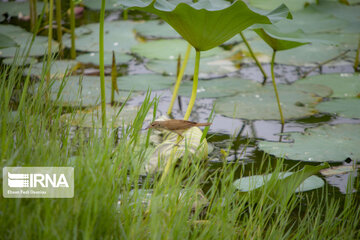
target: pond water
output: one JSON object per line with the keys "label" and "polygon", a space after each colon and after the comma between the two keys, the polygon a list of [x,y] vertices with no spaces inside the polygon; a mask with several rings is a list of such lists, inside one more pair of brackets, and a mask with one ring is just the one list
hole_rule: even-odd
{"label": "pond water", "polygon": [[[279,141],[279,134],[281,131],[281,126],[280,121],[272,120],[247,120],[228,117],[216,113],[214,119],[208,134],[208,142],[212,145],[213,149],[209,156],[209,160],[213,169],[222,164],[225,158],[227,162],[245,166],[245,175],[249,175],[253,168],[257,169],[260,165],[263,158],[264,152],[258,148],[257,142],[261,140],[268,141]],[[301,118],[294,120],[287,120],[284,127],[284,132],[302,132],[307,128],[317,127],[326,124],[334,125],[346,123],[353,124],[360,124],[360,119],[340,117],[329,113],[319,113],[308,117]],[[308,66],[293,66],[281,64],[275,65],[275,75],[278,83],[289,84],[293,83],[312,68]],[[215,99],[209,98],[198,98],[196,102],[189,120],[200,122],[206,122],[214,106]],[[230,77],[237,77],[250,80],[261,83],[264,77],[254,63],[240,63],[240,67],[236,70],[223,75]],[[357,172],[338,175],[323,178],[332,193],[338,195],[346,193],[347,186],[350,175],[355,176],[358,182]],[[146,64],[149,60],[136,56],[129,63],[118,68],[121,75],[130,75],[152,73],[152,71],[148,70]],[[326,74],[331,73],[354,73],[352,63],[347,59],[339,64],[327,64],[311,72],[310,75]],[[172,95],[171,89],[152,91],[152,97],[159,96],[159,102],[158,109],[161,115],[165,115]],[[92,23],[97,23],[99,18],[99,11],[90,9],[86,9],[78,17],[76,21],[77,27]],[[177,119],[182,119],[185,113],[190,98],[186,97],[180,96],[173,109],[173,117]],[[137,11],[131,11],[129,14],[129,19],[134,20],[153,19],[157,19],[156,16]],[[106,13],[106,21],[115,21],[122,20],[122,11],[118,10]],[[299,169],[305,164],[310,164],[314,165],[319,164],[314,162],[302,162],[291,160],[285,160],[286,168],[290,168],[296,165]],[[15,18],[9,18],[2,23],[5,24],[12,24],[21,26],[29,29],[29,23]],[[129,105],[139,106],[144,100],[144,92],[139,95],[130,98]],[[92,67],[83,71],[89,75],[98,75],[98,70]],[[335,163],[332,165],[351,165],[355,163],[349,158],[347,161]],[[262,64],[266,72],[270,75],[270,64]],[[223,151],[230,148],[229,155],[224,157]],[[106,72],[108,76],[111,72],[111,68],[107,67]],[[67,49],[65,52],[65,58],[69,58],[69,53]],[[274,156],[270,156],[271,160],[274,164],[276,160]],[[62,10],[66,15],[66,9],[69,7],[65,5]],[[282,142],[292,142],[283,137]],[[191,77],[187,76],[184,81],[189,81]],[[269,79],[267,84],[271,85],[271,79]],[[69,27],[66,21],[64,27]],[[120,31],[117,28],[112,31]],[[83,54],[79,50],[78,55]],[[227,46],[230,50],[232,46]],[[214,77],[219,77],[215,73]]]}

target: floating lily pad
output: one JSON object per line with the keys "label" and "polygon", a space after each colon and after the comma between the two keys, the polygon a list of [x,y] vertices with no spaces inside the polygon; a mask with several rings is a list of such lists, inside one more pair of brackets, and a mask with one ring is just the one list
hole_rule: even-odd
{"label": "floating lily pad", "polygon": [[149,39],[163,39],[180,38],[181,36],[167,23],[163,21],[154,20],[150,20],[140,24],[136,25],[134,29],[135,29],[136,33],[140,35],[142,37]]}
{"label": "floating lily pad", "polygon": [[292,86],[297,89],[314,95],[315,96],[324,97],[328,97],[333,94],[333,92],[331,88],[327,86],[319,84],[304,83],[303,81],[296,81]]}
{"label": "floating lily pad", "polygon": [[[118,52],[127,52],[133,46],[137,44],[137,41],[133,32],[133,28],[137,23],[130,21],[114,21],[112,22],[107,22],[104,25],[104,51],[111,52],[113,51]],[[75,29],[76,41],[76,50],[80,51],[89,52],[99,52],[99,23],[94,23],[92,24],[84,25]],[[70,34],[65,34],[63,38],[63,42],[66,47],[71,48],[71,41]]]}
{"label": "floating lily pad", "polygon": [[[122,9],[121,2],[121,0],[105,0],[105,10],[108,11],[113,10],[117,10]],[[100,10],[101,8],[101,2],[103,1],[95,0],[82,0],[81,3],[85,5],[87,8],[95,10]]]}
{"label": "floating lily pad", "polygon": [[319,84],[324,85],[330,87],[333,91],[332,97],[340,98],[349,97],[355,97],[359,96],[360,92],[360,74],[340,73],[334,74],[327,74],[311,76],[297,82],[311,83],[314,84]]}
{"label": "floating lily pad", "polygon": [[[65,106],[82,107],[94,106],[100,104],[100,78],[92,76],[71,76],[66,79],[67,83],[60,80],[57,80],[52,83],[50,91],[50,99],[55,102],[58,98],[58,94],[59,90],[63,88],[59,101],[56,102],[57,104]],[[106,102],[111,102],[111,78],[105,78],[105,84]],[[119,91],[119,94],[115,93],[115,101],[122,102],[128,97],[130,93],[125,91]],[[40,83],[36,83],[34,87],[34,92],[36,93]],[[137,95],[134,92],[131,96]]]}
{"label": "floating lily pad", "polygon": [[[131,51],[143,57],[150,59],[154,59],[173,60],[177,59],[179,55],[185,56],[186,50],[188,45],[186,41],[179,39],[172,39],[170,40],[157,40],[139,44],[133,47],[132,47]],[[202,57],[209,57],[218,55],[226,53],[225,51],[218,47],[214,48],[214,49],[200,53]],[[192,49],[190,54],[190,58],[195,58],[195,51],[196,50]]]}
{"label": "floating lily pad", "polygon": [[288,8],[292,11],[294,11],[302,9],[306,6],[304,5],[310,3],[314,3],[317,1],[313,0],[250,0],[249,2],[251,5],[261,9],[270,10],[275,8],[281,4],[285,3]]}
{"label": "floating lily pad", "polygon": [[5,35],[0,33],[0,49],[12,47],[18,47],[18,44],[9,37]]}
{"label": "floating lily pad", "polygon": [[2,63],[8,65],[13,65],[20,66],[34,64],[38,62],[36,58],[28,58],[24,59],[23,57],[17,57],[15,58],[7,58],[3,59]]}
{"label": "floating lily pad", "polygon": [[117,78],[117,83],[118,87],[120,90],[139,91],[147,91],[148,89],[153,90],[159,90],[168,88],[174,84],[175,80],[173,77],[169,77],[155,74],[141,74],[137,75],[131,75],[120,77]]}
{"label": "floating lily pad", "polygon": [[293,29],[300,29],[307,33],[318,33],[323,32],[338,31],[342,29],[348,25],[348,21],[334,17],[332,14],[324,13],[318,11],[310,7],[308,7],[302,10],[298,11],[292,13],[293,18],[292,20],[284,19],[275,24],[278,28],[285,32],[290,32],[295,30]]}
{"label": "floating lily pad", "polygon": [[[276,54],[275,62],[277,63],[290,65],[303,66],[305,65],[312,66],[315,64],[320,63],[333,58],[346,51],[342,49],[335,46],[319,43],[313,43],[311,44],[305,45],[292,49],[281,51]],[[260,62],[267,63],[271,61],[272,50],[264,41],[260,40],[255,40],[250,42],[250,44],[253,49]],[[250,57],[248,50],[244,44],[240,44],[239,47],[242,52],[247,56]]]}
{"label": "floating lily pad", "polygon": [[[8,15],[13,17],[26,16],[30,16],[29,3],[29,1],[24,1],[20,2],[18,1],[6,2],[0,1],[0,21],[6,20],[4,14],[8,14]],[[36,1],[38,2],[36,4],[37,14],[41,14],[44,4],[43,2]]]}
{"label": "floating lily pad", "polygon": [[[220,57],[210,57],[201,59],[200,68],[199,79],[205,79],[224,76],[228,73],[235,72],[237,69],[235,65],[232,61]],[[163,74],[175,76],[177,73],[177,61],[173,60],[174,61],[168,60],[160,60],[152,59],[145,64],[148,69],[155,72]],[[188,61],[185,71],[185,75],[193,75],[195,61],[192,57]]]}
{"label": "floating lily pad", "polygon": [[[25,54],[28,48],[32,38],[33,34],[26,31],[20,27],[12,25],[0,25],[0,31],[2,35],[10,39],[17,44],[17,47],[9,47],[0,49],[0,58],[11,57],[15,57],[16,55],[20,55]],[[29,56],[37,57],[46,54],[48,47],[48,38],[43,36],[36,36],[31,49],[29,53]],[[53,53],[58,51],[58,44],[56,41],[52,41],[52,51]]]}
{"label": "floating lily pad", "polygon": [[294,132],[296,133],[289,133],[289,137],[294,143],[284,143],[260,141],[258,145],[261,150],[278,157],[285,157],[288,159],[313,162],[341,162],[349,158],[355,161],[360,161],[360,150],[359,146],[360,140],[360,124],[340,124],[335,126],[325,125],[319,127],[306,129],[304,133]]}
{"label": "floating lily pad", "polygon": [[360,118],[360,98],[347,98],[345,99],[338,99],[332,100],[325,102],[320,103],[316,108],[321,112],[335,113],[336,114],[342,117],[349,118]]}
{"label": "floating lily pad", "polygon": [[[60,79],[64,77],[65,73],[68,75],[72,75],[71,74],[77,67],[79,63],[77,61],[71,60],[58,60],[60,61],[55,61],[51,62],[51,77],[55,77]],[[31,71],[31,75],[35,76],[40,79],[44,69],[44,62],[40,62],[32,66]],[[28,69],[26,69],[25,72],[27,74]]]}
{"label": "floating lily pad", "polygon": [[[259,119],[271,120],[272,119],[280,119],[274,91],[272,86],[267,86],[263,87],[259,87],[257,91],[239,93],[234,96],[222,98],[215,101],[215,111],[220,114],[230,117],[248,119],[252,120]],[[294,119],[312,115],[316,113],[316,111],[312,106],[316,104],[321,98],[317,97],[310,93],[304,92],[303,89],[297,89],[293,86],[279,85],[278,90],[283,113],[285,119]]]}
{"label": "floating lily pad", "polygon": [[[246,192],[251,191],[260,187],[270,180],[273,174],[271,172],[270,174],[264,175],[257,175],[246,177],[245,177],[238,179],[233,183],[235,187],[239,190],[243,192]],[[303,192],[312,190],[323,187],[325,183],[320,177],[314,175],[304,180],[298,188],[296,188],[295,192]],[[287,177],[292,175],[294,172],[280,172],[278,176],[278,179],[283,179]]]}
{"label": "floating lily pad", "polygon": [[[76,59],[78,61],[85,64],[92,64],[98,66],[99,66],[99,53],[97,52],[91,52],[93,53],[88,53],[79,55]],[[118,65],[127,64],[132,58],[132,57],[126,54],[117,52],[115,53],[116,63]],[[104,55],[104,62],[105,66],[111,66],[112,64],[112,52],[105,52]]]}
{"label": "floating lily pad", "polygon": [[[61,118],[62,121],[73,126],[91,128],[102,128],[102,111],[100,105],[89,109],[76,111],[75,113],[70,113],[62,115]],[[119,127],[131,125],[136,117],[140,107],[132,106],[125,106],[121,111],[121,106],[111,106],[110,104],[106,104],[106,118],[108,127]],[[148,121],[152,119],[152,112],[150,110],[144,121]]]}
{"label": "floating lily pad", "polygon": [[[252,92],[257,90],[261,87],[259,84],[252,81],[238,78],[219,78],[221,79],[207,80],[201,80],[198,82],[197,97],[200,98],[216,98],[234,95],[239,92],[247,92],[251,91]],[[192,82],[188,81],[184,81],[181,85],[179,91],[179,95],[184,96],[190,97],[192,90]]]}
{"label": "floating lily pad", "polygon": [[208,152],[208,148],[207,144],[206,139],[201,142],[202,132],[198,127],[193,127],[188,130],[182,134],[184,138],[179,142],[177,134],[173,133],[166,135],[164,140],[161,144],[157,145],[151,154],[150,158],[145,161],[144,168],[145,174],[153,174],[157,172],[162,171],[166,165],[166,163],[170,160],[172,155],[174,156],[173,161],[175,162],[183,156],[185,152],[189,152],[190,156],[196,156],[201,159],[207,158]]}

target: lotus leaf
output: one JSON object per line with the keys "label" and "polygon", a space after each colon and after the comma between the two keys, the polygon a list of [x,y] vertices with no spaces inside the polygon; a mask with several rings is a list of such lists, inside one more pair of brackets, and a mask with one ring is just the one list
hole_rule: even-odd
{"label": "lotus leaf", "polygon": [[163,39],[180,38],[180,35],[169,25],[166,22],[157,20],[151,20],[140,24],[136,25],[134,29],[138,35],[147,39]]}
{"label": "lotus leaf", "polygon": [[[133,47],[132,47],[131,51],[143,57],[150,59],[176,60],[179,55],[185,54],[187,47],[186,41],[179,39],[172,39],[170,40],[161,40],[151,41],[144,43],[139,44]],[[218,47],[211,50],[202,53],[202,57],[209,57],[219,55],[225,55],[225,51]],[[195,58],[195,52],[193,48],[190,54],[190,58]]]}
{"label": "lotus leaf", "polygon": [[[109,52],[115,51],[116,52],[127,52],[133,46],[137,44],[137,41],[133,32],[133,28],[137,23],[130,21],[114,21],[112,22],[107,22],[104,26],[104,51]],[[92,24],[84,25],[75,29],[76,41],[76,50],[80,51],[89,52],[99,52],[99,23],[94,23]],[[70,34],[65,34],[63,37],[63,42],[66,47],[71,48],[71,39]]]}
{"label": "lotus leaf", "polygon": [[360,124],[340,124],[335,126],[325,125],[319,127],[306,129],[304,133],[297,132],[289,133],[289,139],[293,140],[292,143],[260,141],[258,145],[261,150],[278,157],[286,157],[287,159],[314,162],[341,162],[349,158],[355,161],[360,161],[360,150],[359,146],[360,140]]}
{"label": "lotus leaf", "polygon": [[173,77],[169,77],[155,74],[141,74],[137,75],[131,75],[120,77],[117,78],[117,83],[119,90],[140,91],[155,90],[159,90],[168,88],[173,85],[173,84],[175,80]]}
{"label": "lotus leaf", "polygon": [[[275,94],[271,86],[267,86],[263,87],[259,87],[257,91],[239,93],[234,96],[221,98],[215,101],[215,111],[220,114],[230,117],[240,118],[253,120],[258,119],[270,120],[275,119],[279,119],[278,108],[276,101]],[[316,113],[316,111],[312,106],[322,99],[309,92],[304,92],[304,88],[297,89],[295,86],[279,85],[278,90],[281,101],[281,105],[285,119],[294,119],[312,115]]]}
{"label": "lotus leaf", "polygon": [[[239,190],[243,192],[251,191],[260,187],[270,180],[273,174],[271,172],[270,174],[264,175],[257,175],[246,177],[245,177],[238,179],[233,183],[235,187]],[[320,177],[316,176],[313,175],[302,182],[300,186],[296,188],[295,192],[303,192],[312,190],[323,187],[325,183],[324,182]],[[295,173],[293,172],[280,172],[277,177],[279,179],[283,179]]]}
{"label": "lotus leaf", "polygon": [[143,10],[158,15],[170,25],[186,40],[196,49],[200,51],[205,51],[215,47],[225,42],[243,30],[254,24],[270,24],[272,17],[276,18],[281,16],[283,17],[288,15],[288,9],[283,5],[270,13],[263,15],[263,12],[250,9],[247,4],[242,1],[236,1],[230,5],[224,1],[217,1],[205,0],[194,3],[186,3],[177,1],[173,2],[169,2],[164,0],[123,0],[122,3],[126,6],[135,9]]}
{"label": "lotus leaf", "polygon": [[0,49],[12,47],[18,47],[18,44],[9,37],[1,33],[0,34]]}
{"label": "lotus leaf", "polygon": [[[330,45],[321,43],[313,43],[310,44],[291,49],[278,52],[276,56],[275,62],[281,64],[293,65],[300,66],[312,66],[315,64],[320,63],[333,58],[339,55],[346,50]],[[267,63],[271,62],[272,48],[267,45],[264,41],[259,40],[255,40],[250,42],[251,45],[254,50],[257,57],[260,62]],[[248,50],[244,44],[240,44],[239,48],[245,56],[249,56]]]}
{"label": "lotus leaf", "polygon": [[[199,79],[205,79],[217,77],[221,77],[229,73],[237,71],[237,69],[232,61],[225,59],[220,56],[204,58],[201,61],[201,71],[199,74]],[[148,69],[155,72],[168,75],[176,75],[177,71],[177,61],[162,60],[158,60],[150,60],[145,64]],[[189,59],[188,62],[187,67],[185,70],[185,74],[189,76],[193,74],[193,70],[195,63],[194,59]]]}
{"label": "lotus leaf", "polygon": [[324,85],[330,87],[333,91],[332,97],[340,98],[349,97],[355,97],[359,96],[360,92],[360,74],[340,73],[334,74],[327,74],[311,76],[297,82],[311,83],[314,84],[319,84]]}
{"label": "lotus leaf", "polygon": [[[17,44],[17,47],[9,47],[0,49],[0,58],[9,57],[14,57],[18,54],[25,54],[29,46],[29,43],[33,36],[33,34],[26,31],[20,27],[11,25],[0,25],[0,31],[2,35],[10,39]],[[32,56],[36,57],[38,56],[42,56],[47,52],[48,46],[48,38],[43,36],[36,36],[28,56]],[[57,52],[58,48],[58,44],[56,41],[52,41],[52,52]]]}
{"label": "lotus leaf", "polygon": [[[71,74],[79,64],[77,61],[71,60],[61,60],[57,61],[53,61],[51,64],[51,77],[55,77],[60,79],[64,77],[65,73],[68,75],[72,75]],[[44,63],[40,62],[32,66],[31,71],[31,75],[36,77],[40,79],[43,73]],[[28,70],[27,68],[24,73],[27,74]]]}
{"label": "lotus leaf", "polygon": [[284,3],[287,7],[288,6],[291,11],[294,11],[302,9],[305,7],[305,4],[312,3],[316,2],[314,1],[316,0],[250,0],[249,2],[251,5],[261,9],[270,10]]}
{"label": "lotus leaf", "polygon": [[338,99],[332,100],[325,102],[320,103],[316,108],[321,112],[335,113],[341,117],[350,118],[360,118],[360,98],[348,98],[344,99]]}
{"label": "lotus leaf", "polygon": [[[74,113],[65,114],[61,116],[61,121],[62,121],[73,126],[89,128],[102,128],[101,111],[101,106],[97,106],[84,110],[79,110]],[[107,126],[112,128],[126,126],[130,126],[136,117],[140,107],[132,106],[126,106],[121,109],[121,106],[112,106],[108,103],[106,106],[106,118],[108,122]],[[150,110],[144,121],[148,121],[152,119],[152,112]]]}
{"label": "lotus leaf", "polygon": [[[24,16],[28,16],[30,15],[29,6],[29,1],[20,1],[22,2],[16,1],[8,2],[0,1],[0,21],[6,20],[5,19],[5,14],[7,14],[10,16],[19,17]],[[41,13],[44,6],[44,3],[38,1],[36,5],[37,13],[39,14]]]}
{"label": "lotus leaf", "polygon": [[349,172],[353,172],[360,168],[360,165],[354,165],[356,166],[350,165],[343,165],[339,166],[333,166],[333,167],[321,170],[320,169],[320,173],[324,176],[342,175],[347,173]]}
{"label": "lotus leaf", "polygon": [[[106,11],[117,10],[122,9],[120,2],[120,0],[105,0],[105,9]],[[100,10],[101,8],[101,1],[97,0],[82,0],[82,4],[83,4],[88,8],[96,10]]]}
{"label": "lotus leaf", "polygon": [[[99,77],[89,76],[70,76],[65,81],[59,80],[54,81],[51,85],[50,94],[50,100],[55,101],[58,99],[58,93],[60,89],[64,86],[59,101],[56,102],[58,105],[69,106],[74,106],[83,107],[94,106],[100,104],[100,90]],[[111,78],[105,78],[106,98],[106,102],[111,102]],[[115,94],[115,101],[122,102],[128,97],[130,93],[123,91],[119,91],[119,94]],[[33,92],[36,93],[40,83],[35,84]],[[131,96],[137,95],[133,92]]]}
{"label": "lotus leaf", "polygon": [[[99,53],[97,52],[92,52],[90,53],[82,54],[77,57],[76,60],[82,63],[87,64],[92,64],[98,66],[99,66]],[[126,64],[133,58],[130,56],[122,53],[116,52],[118,53],[115,53],[116,64],[119,65]],[[105,52],[104,55],[104,65],[107,66],[111,66],[112,64],[112,52]]]}
{"label": "lotus leaf", "polygon": [[[219,78],[221,79],[207,80],[200,80],[198,84],[198,90],[197,96],[200,98],[217,98],[226,96],[230,96],[240,92],[244,93],[247,92],[254,92],[261,88],[259,84],[252,81],[238,78]],[[191,81],[185,81],[181,86],[179,90],[179,95],[190,97],[192,85]]]}
{"label": "lotus leaf", "polygon": [[2,63],[8,65],[14,65],[18,66],[34,64],[38,62],[36,58],[28,58],[24,59],[23,57],[17,57],[15,58],[7,58],[3,59]]}

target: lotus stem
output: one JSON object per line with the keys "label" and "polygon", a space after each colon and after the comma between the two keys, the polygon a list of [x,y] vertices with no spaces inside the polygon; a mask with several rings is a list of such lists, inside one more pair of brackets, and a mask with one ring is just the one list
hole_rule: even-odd
{"label": "lotus stem", "polygon": [[190,100],[186,113],[184,117],[184,120],[188,120],[191,114],[192,109],[194,105],[196,99],[198,80],[199,69],[200,61],[200,51],[196,49],[195,65],[194,69],[193,84],[192,92]]}
{"label": "lotus stem", "polygon": [[63,49],[62,38],[61,15],[61,0],[56,0],[56,15],[57,33],[57,39],[59,43],[59,56],[62,57],[63,55]]}
{"label": "lotus stem", "polygon": [[173,106],[175,102],[181,82],[182,79],[185,72],[190,54],[191,50],[191,46],[192,45],[188,44],[184,60],[183,61],[179,72],[177,76],[176,84],[175,84],[172,97],[167,113],[169,116],[172,112]]}
{"label": "lotus stem", "polygon": [[359,36],[358,47],[356,53],[354,65],[354,68],[355,72],[359,72],[358,65],[359,65],[360,45],[360,34]]}
{"label": "lotus stem", "polygon": [[128,11],[126,8],[123,12],[123,20],[128,20]]}
{"label": "lotus stem", "polygon": [[106,129],[106,109],[105,88],[105,77],[104,56],[104,25],[105,5],[105,0],[102,0],[101,3],[100,19],[99,34],[99,59],[100,65],[99,63],[100,73],[100,80],[101,96],[101,100],[102,120],[102,128],[105,133]]}
{"label": "lotus stem", "polygon": [[276,53],[276,51],[274,50],[272,55],[271,64],[271,71],[272,81],[274,89],[274,90],[276,97],[279,110],[281,122],[281,123],[283,126],[285,122],[284,119],[280,102],[279,94],[278,93],[276,84],[275,80],[274,69],[274,65]]}
{"label": "lotus stem", "polygon": [[37,22],[37,13],[36,0],[31,0],[29,1],[30,7],[30,27],[32,32],[34,32],[35,27]]}
{"label": "lotus stem", "polygon": [[73,0],[70,0],[70,22],[71,40],[71,52],[70,50],[71,59],[75,59],[76,57],[75,40],[75,17],[74,8],[74,4]]}
{"label": "lotus stem", "polygon": [[262,66],[255,55],[250,45],[245,37],[241,31],[240,33],[239,33],[243,41],[248,49],[251,56],[256,63],[256,64],[263,75],[264,79],[263,84],[262,82],[263,86],[265,84],[268,77],[263,68],[262,67]]}

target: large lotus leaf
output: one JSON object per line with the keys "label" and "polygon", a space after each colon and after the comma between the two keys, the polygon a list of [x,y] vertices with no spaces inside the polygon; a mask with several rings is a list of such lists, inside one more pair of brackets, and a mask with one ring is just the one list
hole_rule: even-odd
{"label": "large lotus leaf", "polygon": [[311,40],[306,39],[305,35],[304,35],[303,31],[299,30],[287,33],[281,31],[277,28],[273,26],[263,26],[263,28],[255,29],[254,31],[270,46],[273,50],[278,51],[286,50],[301,46],[302,45],[308,44]]}
{"label": "large lotus leaf", "polygon": [[360,140],[360,124],[340,124],[335,126],[325,125],[319,127],[306,129],[304,133],[294,132],[296,133],[289,133],[289,138],[294,141],[291,143],[260,141],[258,145],[261,150],[278,157],[285,157],[288,159],[313,162],[341,162],[349,158],[355,161],[360,161],[360,150],[359,146]]}
{"label": "large lotus leaf", "polygon": [[[253,92],[259,89],[260,85],[252,81],[238,78],[219,78],[221,79],[207,80],[201,80],[198,82],[197,95],[198,98],[216,98],[233,95],[239,92]],[[184,96],[190,97],[192,90],[192,82],[186,81],[181,84],[179,91],[179,95]]]}
{"label": "large lotus leaf", "polygon": [[[77,56],[76,60],[82,63],[86,64],[90,64],[94,65],[99,66],[99,53],[97,52],[92,52],[90,53],[82,54],[78,56]],[[126,54],[117,52],[115,54],[116,64],[118,65],[127,64],[132,58],[132,57]],[[107,66],[111,66],[112,64],[112,52],[104,52],[104,65]]]}
{"label": "large lotus leaf", "polygon": [[310,39],[317,39],[318,41],[327,42],[327,43],[335,45],[342,48],[343,49],[356,49],[358,45],[358,36],[360,36],[356,33],[328,32],[324,33],[317,33],[307,34]]}
{"label": "large lotus leaf", "polygon": [[359,96],[360,92],[360,74],[340,73],[334,74],[327,74],[311,76],[297,82],[299,82],[325,85],[329,87],[334,91],[332,97],[340,98],[349,97],[355,97]]}
{"label": "large lotus leaf", "polygon": [[[114,21],[112,22],[107,22],[104,25],[104,51],[111,52],[113,51],[118,52],[127,52],[133,46],[137,44],[137,41],[133,32],[133,28],[137,23],[130,21]],[[77,50],[87,52],[99,52],[99,23],[94,23],[92,24],[84,25],[75,29],[76,41],[75,45]],[[70,34],[65,34],[63,37],[63,42],[66,47],[71,47],[71,41]]]}
{"label": "large lotus leaf", "polygon": [[[51,73],[50,77],[55,77],[60,79],[64,77],[65,74],[70,75],[75,70],[79,63],[77,61],[71,60],[58,60],[60,61],[55,61],[51,62],[51,67],[50,71]],[[32,66],[31,71],[31,75],[36,77],[40,79],[44,69],[44,62],[40,62]],[[28,73],[28,69],[26,69],[24,73],[26,74]]]}
{"label": "large lotus leaf", "polygon": [[166,22],[157,20],[151,20],[140,24],[136,25],[134,29],[138,35],[147,39],[163,39],[180,38],[181,36],[169,25]]}
{"label": "large lotus leaf", "polygon": [[280,4],[284,4],[292,11],[303,9],[307,3],[313,3],[317,1],[313,0],[249,0],[249,2],[251,5],[261,9],[270,10],[280,5]]}
{"label": "large lotus leaf", "polygon": [[[179,39],[172,39],[170,40],[160,40],[150,41],[145,43],[141,43],[131,48],[132,52],[144,57],[151,59],[176,60],[179,55],[184,56],[187,49],[187,45],[186,41]],[[202,53],[201,56],[203,57],[207,57],[225,54],[225,51],[218,47]],[[190,54],[190,58],[195,58],[195,51],[196,50],[192,49]]]}
{"label": "large lotus leaf", "polygon": [[275,24],[278,28],[285,32],[290,32],[295,30],[293,29],[300,29],[307,33],[316,33],[323,32],[336,31],[341,30],[348,25],[348,22],[345,20],[337,18],[330,14],[320,12],[312,8],[308,7],[300,11],[293,12],[292,17],[293,15],[293,20],[284,19],[280,21]]}
{"label": "large lotus leaf", "polygon": [[35,64],[39,61],[35,58],[31,58],[33,57],[28,58],[16,56],[16,57],[7,58],[3,59],[2,63],[6,65],[21,66],[26,65]]}
{"label": "large lotus leaf", "polygon": [[[275,62],[277,63],[290,65],[303,66],[312,66],[315,64],[320,63],[338,56],[346,50],[330,45],[319,43],[312,43],[295,48],[278,52],[276,55]],[[260,62],[267,63],[271,62],[272,48],[267,45],[264,41],[260,40],[256,40],[249,42],[254,51]],[[248,50],[244,44],[240,44],[238,49],[242,51],[245,56],[250,56]]]}
{"label": "large lotus leaf", "polygon": [[[117,10],[122,9],[121,2],[120,0],[105,0],[105,10],[108,11],[113,10]],[[83,4],[88,8],[95,10],[100,10],[101,8],[101,2],[103,1],[95,0],[82,0],[82,4]]]}
{"label": "large lotus leaf", "polygon": [[218,1],[204,0],[196,3],[170,2],[163,0],[123,0],[122,2],[125,6],[145,11],[156,14],[164,20],[170,25],[186,40],[196,49],[202,51],[208,50],[217,46],[223,43],[250,26],[254,24],[270,24],[272,16],[288,16],[288,9],[282,5],[276,12],[273,11],[269,17],[249,8],[243,1],[236,1],[230,5],[223,1]]}
{"label": "large lotus leaf", "polygon": [[117,84],[119,89],[121,90],[138,91],[157,90],[165,89],[170,87],[174,84],[175,80],[173,77],[169,77],[155,74],[141,74],[137,75],[131,75],[120,77],[117,78]]}
{"label": "large lotus leaf", "polygon": [[291,86],[298,88],[296,89],[301,90],[308,93],[313,93],[314,96],[324,97],[328,97],[333,94],[333,92],[331,88],[327,86],[319,84],[305,83],[303,82],[305,81],[297,81]]}
{"label": "large lotus leaf", "polygon": [[[55,103],[65,106],[82,107],[94,106],[100,104],[100,78],[93,76],[72,76],[67,78],[64,82],[60,80],[57,80],[52,83],[50,90],[50,98],[53,102],[58,99],[58,93],[61,88],[62,90],[60,100]],[[111,99],[111,78],[105,78],[105,84],[106,102],[110,103]],[[122,102],[128,97],[130,93],[123,91],[119,91],[119,94],[115,93],[115,101]],[[37,92],[40,83],[36,83],[34,87],[34,92]],[[133,92],[131,96],[135,95]]]}
{"label": "large lotus leaf", "polygon": [[[239,190],[243,192],[246,192],[251,191],[260,187],[270,180],[273,174],[271,172],[270,174],[264,175],[257,175],[246,177],[245,177],[238,179],[233,183],[235,187]],[[323,187],[325,183],[324,182],[320,177],[316,176],[313,175],[301,183],[299,187],[296,188],[295,192],[303,192],[312,190]],[[293,174],[295,172],[280,172],[277,176],[278,179],[283,179]]]}
{"label": "large lotus leaf", "polygon": [[[220,56],[210,57],[201,59],[200,68],[199,79],[207,79],[217,77],[221,77],[229,73],[234,72],[238,70],[233,61],[226,59]],[[160,60],[152,59],[145,64],[148,69],[155,72],[163,74],[175,76],[177,73],[177,61],[173,60],[174,61],[166,60]],[[194,57],[188,60],[187,66],[185,70],[185,75],[193,75],[193,73],[195,62]]]}
{"label": "large lotus leaf", "polygon": [[[253,120],[257,119],[272,120],[272,119],[276,120],[280,119],[274,91],[270,85],[265,87],[259,87],[258,91],[240,93],[234,96],[221,98],[215,101],[215,111],[220,114],[230,117],[248,119]],[[294,119],[312,115],[316,113],[316,110],[311,106],[316,104],[321,98],[315,96],[314,94],[306,92],[302,89],[297,89],[293,86],[279,85],[278,90],[283,113],[285,119]]]}
{"label": "large lotus leaf", "polygon": [[320,103],[316,108],[321,112],[335,113],[336,114],[342,117],[349,118],[360,118],[360,98],[347,98],[345,99],[338,99],[332,100],[325,102]]}
{"label": "large lotus leaf", "polygon": [[9,37],[1,33],[0,34],[0,49],[12,47],[18,47],[18,44]]}
{"label": "large lotus leaf", "polygon": [[[17,47],[9,47],[0,49],[0,58],[7,57],[13,57],[19,54],[21,55],[26,53],[30,43],[33,36],[33,34],[26,31],[20,27],[12,25],[0,25],[0,31],[2,35],[7,37],[17,44]],[[36,36],[31,49],[28,56],[41,56],[47,53],[48,45],[48,38],[43,36]],[[52,41],[52,52],[57,52],[58,48],[58,44],[56,41]]]}
{"label": "large lotus leaf", "polygon": [[342,4],[338,2],[330,2],[326,1],[328,2],[320,2],[320,4],[316,5],[311,5],[311,8],[315,9],[320,12],[333,15],[337,18],[342,19],[348,22],[348,25],[344,28],[347,30],[352,30],[350,31],[359,33],[360,31],[360,7],[359,5],[355,6],[349,6]]}
{"label": "large lotus leaf", "polygon": [[[61,116],[61,121],[62,121],[72,126],[91,128],[102,128],[102,114],[101,105],[84,110],[79,110],[74,113],[68,113]],[[131,125],[136,117],[140,107],[132,106],[126,106],[121,109],[121,106],[112,106],[108,103],[106,106],[106,118],[108,127],[119,127]],[[152,113],[150,110],[147,116],[146,115],[145,121],[148,121],[152,119]]]}
{"label": "large lotus leaf", "polygon": [[[6,20],[5,19],[5,14],[7,14],[10,16],[18,17],[25,16],[29,16],[30,14],[29,5],[29,1],[24,1],[20,2],[18,1],[6,2],[0,1],[0,21]],[[45,3],[37,1],[36,7],[37,11],[37,14],[41,14],[44,4]]]}
{"label": "large lotus leaf", "polygon": [[165,167],[167,162],[171,159],[175,162],[182,157],[186,152],[190,153],[190,157],[195,157],[202,159],[207,158],[208,152],[208,148],[207,143],[205,138],[201,143],[202,131],[198,127],[194,127],[183,133],[184,138],[179,142],[178,139],[178,135],[174,133],[171,133],[167,135],[162,143],[156,146],[150,157],[145,162],[144,166],[144,170],[146,174],[152,174],[156,172],[163,171],[164,167]]}

